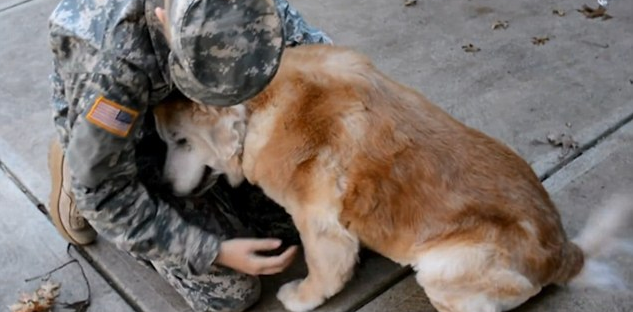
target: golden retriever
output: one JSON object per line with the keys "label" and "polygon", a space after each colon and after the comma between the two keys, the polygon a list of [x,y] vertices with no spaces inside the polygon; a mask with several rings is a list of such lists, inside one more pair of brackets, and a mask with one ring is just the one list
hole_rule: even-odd
{"label": "golden retriever", "polygon": [[[245,179],[261,187],[267,195],[287,210],[300,232],[309,271],[307,278],[288,283],[279,289],[277,296],[289,311],[307,311],[313,309],[338,292],[351,277],[359,249],[363,245],[400,264],[413,266],[418,283],[424,288],[434,307],[443,312],[491,312],[512,309],[536,294],[547,284],[566,284],[576,277],[592,278],[585,264],[598,248],[592,242],[612,239],[590,231],[574,243],[567,238],[558,212],[536,175],[524,160],[503,144],[459,122],[414,90],[400,84],[378,71],[366,57],[346,48],[318,45],[286,49],[278,72],[268,87],[258,95],[242,105],[223,108],[195,104],[185,99],[172,99],[154,110],[159,135],[169,146],[166,174],[179,194],[191,192],[200,181],[205,165],[226,176],[235,186]],[[612,204],[613,229],[619,228],[632,210],[628,198]],[[181,166],[196,167],[193,174],[179,171]]]}

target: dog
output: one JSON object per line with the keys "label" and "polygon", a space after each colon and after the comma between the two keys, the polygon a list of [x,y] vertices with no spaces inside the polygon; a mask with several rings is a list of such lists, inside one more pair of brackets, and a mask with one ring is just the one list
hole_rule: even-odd
{"label": "dog", "polygon": [[308,45],[289,49],[284,52],[279,70],[269,85],[258,95],[242,104],[224,108],[196,104],[184,98],[170,100],[154,109],[158,133],[169,146],[165,174],[178,194],[189,194],[200,182],[206,167],[213,169],[213,174],[224,174],[232,185],[238,185],[244,180],[261,187],[264,193],[287,210],[300,233],[309,273],[305,279],[289,282],[279,289],[277,297],[289,311],[310,311],[340,291],[351,277],[360,246],[365,246],[404,266],[411,266],[434,307],[441,312],[484,312],[505,311],[518,306],[550,284],[563,284],[597,277],[588,264],[598,253],[603,243],[615,239],[614,235],[631,216],[631,201],[622,197],[608,206],[594,224],[607,220],[612,231],[599,231],[600,225],[589,226],[574,243],[565,234],[558,211],[530,166],[507,146],[453,118],[418,92],[391,79],[377,69],[368,58],[347,48],[322,45]]}

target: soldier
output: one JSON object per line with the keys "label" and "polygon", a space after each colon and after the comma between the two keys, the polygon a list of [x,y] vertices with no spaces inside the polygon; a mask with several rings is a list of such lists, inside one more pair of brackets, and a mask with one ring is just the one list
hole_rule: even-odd
{"label": "soldier", "polygon": [[[264,88],[276,72],[284,46],[308,43],[332,43],[324,33],[306,24],[301,15],[284,0],[168,0],[163,4],[161,0],[62,0],[50,18],[50,45],[54,55],[53,92],[54,121],[59,135],[59,142],[53,142],[49,157],[49,166],[53,180],[49,209],[53,223],[66,240],[75,245],[89,244],[95,239],[96,233],[139,260],[148,261],[186,300],[195,311],[243,311],[259,298],[260,286],[257,275],[278,273],[287,267],[296,252],[296,247],[290,247],[278,255],[264,256],[260,253],[279,248],[282,240],[298,240],[288,217],[250,185],[232,191],[223,180],[213,176],[200,188],[210,190],[200,197],[183,199],[171,196],[160,182],[160,170],[164,148],[154,130],[151,108],[169,95],[179,91],[196,102],[213,105],[233,105],[252,97]],[[158,16],[167,22],[163,27]]]}

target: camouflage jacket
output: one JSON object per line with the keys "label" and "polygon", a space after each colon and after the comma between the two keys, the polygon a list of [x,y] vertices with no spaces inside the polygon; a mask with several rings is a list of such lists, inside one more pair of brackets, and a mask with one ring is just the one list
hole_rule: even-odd
{"label": "camouflage jacket", "polygon": [[[194,274],[203,274],[209,271],[218,251],[219,238],[188,223],[166,203],[148,193],[147,189],[138,179],[135,161],[135,148],[142,135],[143,116],[172,90],[173,84],[169,77],[168,58],[169,50],[159,22],[154,13],[158,0],[62,0],[49,18],[50,44],[54,57],[54,71],[52,75],[54,120],[72,172],[73,190],[79,209],[101,235],[132,255],[148,260],[175,259]],[[330,39],[322,32],[307,25],[298,12],[284,0],[276,0],[282,14],[287,45],[322,42],[329,43]]]}

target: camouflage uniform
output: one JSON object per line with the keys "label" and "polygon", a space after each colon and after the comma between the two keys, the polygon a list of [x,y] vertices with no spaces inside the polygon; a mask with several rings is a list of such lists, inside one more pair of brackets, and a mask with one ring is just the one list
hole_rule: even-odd
{"label": "camouflage uniform", "polygon": [[[254,95],[270,80],[278,65],[279,54],[285,45],[332,42],[324,33],[307,25],[300,15],[284,0],[240,0],[171,0],[172,6],[187,4],[186,13],[168,8],[171,25],[180,25],[181,29],[172,29],[171,44],[185,45],[171,53],[161,25],[154,14],[155,6],[163,6],[162,1],[128,0],[62,0],[50,18],[50,45],[54,54],[53,93],[54,121],[72,173],[73,189],[78,208],[100,235],[138,259],[150,261],[159,273],[165,277],[196,311],[231,311],[242,310],[253,304],[260,294],[258,278],[213,265],[221,240],[241,236],[287,236],[288,243],[296,243],[297,237],[274,226],[289,228],[289,217],[249,185],[232,191],[222,180],[202,198],[183,199],[170,196],[159,182],[164,146],[156,136],[150,109],[177,88],[195,100],[205,104],[230,105]],[[250,16],[258,20],[251,26]],[[262,213],[253,218],[253,212]],[[235,11],[241,14],[236,20]],[[209,16],[217,18],[216,24]]]}

